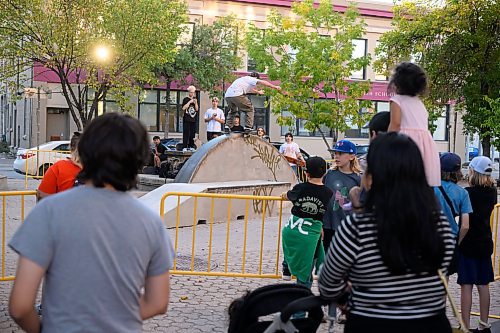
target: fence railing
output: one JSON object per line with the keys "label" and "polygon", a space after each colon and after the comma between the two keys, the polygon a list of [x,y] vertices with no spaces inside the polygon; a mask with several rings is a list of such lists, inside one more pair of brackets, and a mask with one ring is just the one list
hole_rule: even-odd
{"label": "fence railing", "polygon": [[15,279],[14,273],[15,271],[15,266],[7,267],[7,263],[14,265],[17,261],[17,255],[10,250],[8,254],[7,247],[8,236],[11,237],[17,228],[24,220],[27,208],[26,203],[26,199],[32,200],[32,208],[36,199],[36,191],[5,191],[0,193],[0,198],[2,206],[1,246],[1,254],[0,281],[10,281]]}
{"label": "fence railing", "polygon": [[494,274],[495,281],[500,280],[500,251],[498,248],[498,242],[500,227],[499,228],[500,220],[500,204],[496,204],[491,214],[490,220],[490,224],[493,238],[493,249],[492,262]]}
{"label": "fence railing", "polygon": [[27,189],[28,180],[29,178],[36,179],[42,179],[46,172],[49,167],[53,164],[59,160],[66,158],[70,156],[70,151],[52,150],[43,150],[29,149],[24,152],[25,158],[25,186]]}
{"label": "fence railing", "polygon": [[[198,193],[168,192],[163,195],[160,205],[160,214],[167,226],[175,229],[174,246],[176,255],[172,274],[260,278],[281,278],[280,269],[281,230],[282,224],[283,202],[281,197],[269,196]],[[183,231],[181,225],[181,207],[189,207],[192,212],[190,227],[192,231]],[[176,206],[167,215],[165,201],[172,197],[176,198]],[[202,212],[198,207],[208,205],[209,209]],[[186,199],[181,203],[181,198]]]}

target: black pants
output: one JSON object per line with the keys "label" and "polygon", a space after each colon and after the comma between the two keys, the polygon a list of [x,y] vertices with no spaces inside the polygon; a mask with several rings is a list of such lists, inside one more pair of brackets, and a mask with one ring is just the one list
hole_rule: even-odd
{"label": "black pants", "polygon": [[214,137],[215,134],[217,138],[222,133],[218,132],[211,132],[207,131],[207,141],[209,141],[213,139]]}
{"label": "black pants", "polygon": [[194,139],[196,131],[196,123],[194,122],[189,122],[183,121],[183,148],[196,148],[195,144],[194,143]]}
{"label": "black pants", "polygon": [[373,318],[352,314],[348,314],[344,330],[344,333],[364,333],[368,332],[373,333],[452,333],[450,323],[444,311],[436,316],[417,319],[391,319]]}

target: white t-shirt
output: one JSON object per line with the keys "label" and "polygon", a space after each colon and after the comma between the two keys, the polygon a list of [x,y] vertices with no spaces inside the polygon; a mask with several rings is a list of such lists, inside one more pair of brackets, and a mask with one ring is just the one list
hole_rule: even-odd
{"label": "white t-shirt", "polygon": [[[285,143],[280,146],[279,153],[283,154],[283,155],[291,157],[295,159],[298,159],[298,154],[300,154],[300,150],[298,144],[294,142],[290,142],[292,143]],[[294,165],[296,164],[290,163],[290,165]]]}
{"label": "white t-shirt", "polygon": [[225,94],[225,97],[234,97],[244,95],[250,93],[256,86],[259,81],[258,79],[250,76],[245,76],[235,80],[227,90]]}
{"label": "white t-shirt", "polygon": [[[214,113],[218,114],[217,115],[216,117],[222,120],[225,120],[224,114],[222,110],[218,108],[217,109],[209,108],[206,112],[204,118],[207,119],[211,118]],[[212,119],[207,124],[207,132],[221,132],[222,130],[221,123],[217,122],[216,120]]]}

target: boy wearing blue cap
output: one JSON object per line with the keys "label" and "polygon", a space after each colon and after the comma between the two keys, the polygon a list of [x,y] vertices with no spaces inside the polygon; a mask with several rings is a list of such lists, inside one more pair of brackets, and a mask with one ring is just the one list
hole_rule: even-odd
{"label": "boy wearing blue cap", "polygon": [[[326,174],[323,181],[328,188],[333,191],[333,195],[330,201],[324,217],[323,230],[324,234],[323,241],[324,249],[327,254],[335,231],[346,216],[344,209],[350,207],[349,192],[354,186],[360,186],[361,180],[360,176],[361,170],[356,155],[356,146],[351,141],[345,140],[339,140],[332,150],[333,158],[333,163],[332,168]],[[339,323],[346,321],[341,313],[336,314],[336,308],[334,304],[330,304],[328,316],[331,321],[331,328],[333,328],[333,321],[336,316]]]}

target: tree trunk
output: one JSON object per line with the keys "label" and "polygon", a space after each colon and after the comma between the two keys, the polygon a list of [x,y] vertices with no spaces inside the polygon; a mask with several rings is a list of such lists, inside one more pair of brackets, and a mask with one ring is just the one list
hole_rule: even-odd
{"label": "tree trunk", "polygon": [[[82,131],[84,127],[83,124],[83,119],[82,117],[84,105],[83,106],[76,100],[72,100],[72,96],[75,96],[71,92],[72,88],[65,77],[63,73],[58,71],[55,71],[59,77],[61,83],[61,87],[63,92],[63,95],[68,105],[69,110],[76,125],[78,131]],[[78,111],[78,116],[77,114]]]}
{"label": "tree trunk", "polygon": [[322,136],[322,138],[324,142],[327,147],[327,150],[330,151],[331,147],[328,142],[324,133],[320,128],[318,125],[316,128],[321,134]]}
{"label": "tree trunk", "polygon": [[491,140],[490,136],[481,136],[481,143],[483,151],[483,156],[485,156],[490,157],[491,145]]}

